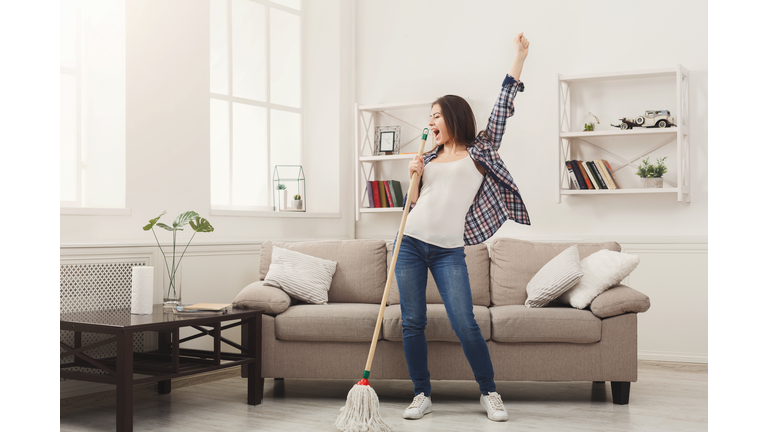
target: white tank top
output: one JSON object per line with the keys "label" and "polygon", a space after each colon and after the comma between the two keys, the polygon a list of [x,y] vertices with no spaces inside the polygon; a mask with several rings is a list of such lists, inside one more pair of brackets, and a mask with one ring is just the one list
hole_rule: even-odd
{"label": "white tank top", "polygon": [[466,214],[471,206],[482,183],[483,177],[476,168],[473,160],[468,156],[457,161],[442,163],[432,162],[426,165],[422,177],[423,184],[418,199],[417,204],[409,214],[406,223],[403,233],[430,244],[445,248],[455,248],[464,246],[463,238]]}

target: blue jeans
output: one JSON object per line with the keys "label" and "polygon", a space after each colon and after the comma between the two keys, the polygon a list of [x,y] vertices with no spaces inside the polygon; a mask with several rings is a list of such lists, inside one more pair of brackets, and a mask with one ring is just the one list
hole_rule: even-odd
{"label": "blue jeans", "polygon": [[396,264],[395,273],[399,291],[403,333],[403,344],[410,377],[414,385],[416,395],[423,392],[428,397],[431,393],[431,389],[427,358],[427,343],[424,331],[427,324],[426,301],[427,269],[431,270],[446,309],[452,328],[460,340],[465,355],[471,367],[482,394],[496,391],[493,369],[487,344],[474,317],[470,286],[463,247],[447,249],[432,245],[411,237],[404,234]]}

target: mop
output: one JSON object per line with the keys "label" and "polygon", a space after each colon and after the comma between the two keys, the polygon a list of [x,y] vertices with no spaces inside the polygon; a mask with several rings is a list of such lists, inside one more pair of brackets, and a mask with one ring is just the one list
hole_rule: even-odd
{"label": "mop", "polygon": [[[411,199],[416,187],[417,174],[413,173],[410,184],[391,262],[388,272],[386,283],[372,341],[362,379],[349,391],[345,406],[341,408],[341,413],[336,420],[335,425],[338,429],[344,432],[391,432],[392,430],[382,419],[379,413],[379,400],[368,379],[379,334],[389,292],[394,275],[394,271],[406,221],[410,209]],[[423,128],[418,157],[422,157],[429,129]]]}

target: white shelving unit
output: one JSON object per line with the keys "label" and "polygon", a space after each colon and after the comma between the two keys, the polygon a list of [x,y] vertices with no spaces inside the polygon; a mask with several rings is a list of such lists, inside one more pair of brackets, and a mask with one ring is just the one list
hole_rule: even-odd
{"label": "white shelving unit", "polygon": [[[432,101],[419,101],[415,102],[370,105],[355,105],[356,114],[355,129],[356,140],[355,151],[355,187],[356,221],[359,221],[362,213],[402,213],[402,209],[398,207],[390,208],[368,208],[367,190],[365,186],[368,180],[386,180],[377,178],[381,171],[383,164],[413,159],[414,154],[396,155],[374,155],[374,137],[376,126],[385,126],[383,120],[387,119],[386,125],[392,125],[396,124],[401,126],[401,149],[414,141],[419,142],[425,125],[415,126],[413,121],[406,121],[401,114],[402,110],[419,109],[423,108],[423,120],[427,120]],[[404,197],[408,185],[401,182]],[[407,165],[403,165],[403,170],[407,170]]]}
{"label": "white shelving unit", "polygon": [[[689,72],[681,65],[671,68],[663,69],[582,75],[566,75],[558,74],[558,152],[559,180],[557,202],[560,203],[563,195],[573,196],[625,194],[668,194],[675,193],[679,202],[690,203],[690,177]],[[662,129],[637,127],[631,130],[602,130],[585,132],[572,130],[583,128],[572,119],[573,104],[571,98],[571,87],[584,83],[608,83],[612,81],[623,80],[629,86],[633,80],[649,79],[656,78],[674,80],[676,108],[672,113],[677,126]],[[614,172],[624,169],[636,169],[639,161],[651,153],[673,142],[675,143],[676,178],[664,178],[665,187],[652,189],[637,188],[621,183],[622,189],[592,190],[570,189],[570,180],[565,161],[574,159],[574,147],[585,145],[600,153],[610,160]],[[621,156],[606,148],[605,142],[626,145],[638,149],[632,156]],[[668,107],[647,107],[639,110],[638,115],[647,109],[664,109]],[[607,122],[617,123],[618,119],[612,119]],[[632,115],[631,111],[622,115]]]}

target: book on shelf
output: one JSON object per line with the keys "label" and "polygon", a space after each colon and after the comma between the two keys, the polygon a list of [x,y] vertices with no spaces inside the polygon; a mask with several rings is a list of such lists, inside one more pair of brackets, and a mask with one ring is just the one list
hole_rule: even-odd
{"label": "book on shelf", "polygon": [[603,177],[603,180],[608,188],[609,189],[616,189],[616,186],[608,173],[608,170],[606,169],[602,159],[595,159],[595,165],[600,172]]}
{"label": "book on shelf", "polygon": [[379,192],[380,207],[385,208],[389,207],[387,202],[387,198],[384,185],[386,183],[383,181],[377,181]]}
{"label": "book on shelf", "polygon": [[586,184],[583,179],[581,175],[581,172],[578,165],[576,160],[575,160],[570,161],[570,162],[572,166],[573,172],[576,179],[576,183],[577,189],[587,189]]}
{"label": "book on shelf", "polygon": [[603,162],[606,166],[608,170],[617,189],[621,189],[620,185],[608,161],[604,160],[603,161]]}
{"label": "book on shelf", "polygon": [[594,177],[596,182],[600,189],[609,189],[594,161],[587,161],[586,163],[591,172]]}
{"label": "book on shelf", "polygon": [[393,207],[395,206],[393,200],[392,192],[391,190],[390,181],[383,181],[384,185],[385,193],[386,194],[388,207]]}
{"label": "book on shelf", "polygon": [[371,181],[373,192],[374,204],[373,208],[379,208],[381,207],[381,203],[379,195],[379,188],[378,181]]}
{"label": "book on shelf", "polygon": [[579,169],[579,174],[581,174],[581,176],[583,184],[583,189],[595,189],[596,187],[591,182],[588,176],[585,168],[583,164],[583,161],[579,160],[576,160],[576,164]]}
{"label": "book on shelf", "polygon": [[601,184],[597,178],[595,173],[589,161],[584,161],[586,162],[583,162],[585,170],[592,184],[594,190],[595,189],[602,189]]}
{"label": "book on shelf", "polygon": [[367,181],[366,185],[367,193],[369,208],[375,208],[373,190],[372,183],[371,181]]}
{"label": "book on shelf", "polygon": [[580,189],[577,178],[576,177],[573,170],[572,161],[567,161],[565,162],[569,177],[573,186],[572,189]]}
{"label": "book on shelf", "polygon": [[404,204],[403,195],[401,185],[399,181],[393,180],[392,181],[392,187],[395,195],[396,201],[396,206],[401,208]]}

